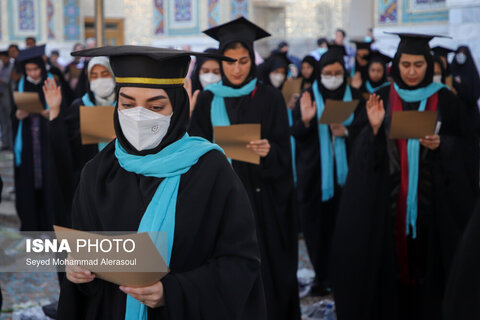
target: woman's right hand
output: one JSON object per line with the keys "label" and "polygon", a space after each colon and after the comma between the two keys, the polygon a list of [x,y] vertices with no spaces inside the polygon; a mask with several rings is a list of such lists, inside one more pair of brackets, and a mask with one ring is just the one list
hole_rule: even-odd
{"label": "woman's right hand", "polygon": [[383,122],[385,115],[385,111],[384,107],[383,102],[378,95],[372,94],[368,100],[366,104],[367,113],[369,121],[375,136],[377,134]]}
{"label": "woman's right hand", "polygon": [[22,120],[28,117],[30,114],[29,112],[19,109],[16,112],[16,117],[18,120]]}
{"label": "woman's right hand", "polygon": [[311,96],[309,92],[304,92],[301,98],[300,103],[301,114],[302,120],[305,126],[305,127],[309,127],[311,121],[315,115],[316,113],[316,103],[312,101]]}
{"label": "woman's right hand", "polygon": [[49,113],[49,120],[51,121],[58,117],[60,110],[62,99],[61,87],[56,84],[55,80],[48,78],[44,83],[43,90],[46,102],[48,104],[50,112]]}
{"label": "woman's right hand", "polygon": [[[67,264],[66,269],[66,276],[68,280],[76,284],[82,284],[90,282],[94,280],[95,276],[96,275],[92,273],[88,270],[80,266],[70,265]],[[71,260],[70,255],[67,259],[67,260]]]}

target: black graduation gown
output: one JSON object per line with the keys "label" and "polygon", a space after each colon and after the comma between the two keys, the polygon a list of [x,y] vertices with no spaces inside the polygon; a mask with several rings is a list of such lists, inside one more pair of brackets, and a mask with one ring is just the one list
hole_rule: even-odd
{"label": "black graduation gown", "polygon": [[[52,185],[51,176],[51,169],[49,166],[49,160],[47,128],[48,120],[39,114],[32,114],[23,120],[22,140],[23,146],[21,156],[21,166],[14,165],[15,183],[16,196],[15,201],[17,213],[21,222],[20,231],[48,231],[52,230],[54,215],[51,205],[52,205],[53,194],[50,186]],[[40,185],[36,187],[34,183],[34,158],[33,143],[32,122],[35,117],[39,123],[39,135],[40,155],[37,160],[41,162],[39,166],[41,173]],[[42,105],[46,105],[42,90],[43,82],[37,85],[25,80],[24,87],[24,92],[39,92]],[[12,116],[14,137],[16,137],[19,121],[15,116],[17,109],[15,105],[12,111]]]}
{"label": "black graduation gown", "polygon": [[62,102],[61,110],[59,116],[53,120],[49,121],[48,132],[51,148],[51,154],[50,158],[53,171],[52,179],[56,180],[56,193],[57,195],[55,203],[57,215],[54,223],[67,227],[71,225],[71,220],[70,215],[74,193],[79,181],[81,171],[86,163],[98,153],[98,147],[96,144],[86,145],[82,145],[81,141],[80,124],[80,106],[84,105],[81,99],[76,99],[70,106]]}
{"label": "black graduation gown", "polygon": [[[300,317],[299,309],[298,286],[296,276],[298,257],[296,218],[293,213],[293,183],[290,142],[286,106],[282,96],[278,90],[270,86],[259,83],[252,94],[236,98],[226,98],[225,102],[227,111],[231,124],[254,123],[261,123],[261,138],[269,140],[271,147],[269,155],[261,160],[260,166],[238,161],[232,161],[232,166],[247,190],[256,218],[257,233],[259,241],[262,264],[262,275],[267,303],[268,319],[296,319]],[[200,136],[211,141],[213,133],[210,112],[213,95],[210,91],[200,92],[192,117],[189,131],[189,135]]]}
{"label": "black graduation gown", "polygon": [[480,248],[478,247],[480,243],[479,235],[480,221],[480,201],[477,201],[477,205],[466,230],[463,238],[459,245],[457,255],[453,265],[445,295],[443,314],[445,320],[455,320],[459,319],[466,320],[480,319],[480,304],[477,302],[480,301],[480,271]]}
{"label": "black graduation gown", "polygon": [[[334,174],[335,193],[333,198],[322,203],[320,145],[318,133],[317,115],[311,121],[310,125],[307,129],[301,119],[300,102],[298,101],[293,113],[293,124],[291,132],[296,142],[296,155],[297,181],[301,227],[305,240],[310,258],[316,274],[315,284],[325,288],[330,286],[328,272],[332,233],[335,223],[341,191],[341,187],[336,183],[336,174]],[[366,117],[363,99],[360,92],[352,88],[352,99],[359,99],[360,103],[355,112],[354,122],[348,127],[349,135],[346,140],[348,158],[350,146],[358,132],[366,123]],[[344,91],[337,93],[337,100],[343,99]],[[314,100],[313,90],[310,88],[306,90]]]}
{"label": "black graduation gown", "polygon": [[[463,109],[453,93],[447,89],[441,89],[438,93],[438,104],[437,109],[442,121],[440,147],[433,151],[421,147],[420,155],[418,202],[417,237],[414,241],[409,237],[407,241],[408,267],[416,282],[412,287],[398,282],[398,269],[396,261],[395,219],[400,180],[400,160],[395,140],[387,139],[390,115],[389,97],[390,87],[379,89],[379,94],[383,100],[386,110],[385,120],[376,137],[369,125],[359,134],[351,154],[349,175],[343,193],[333,243],[333,282],[338,320],[358,319],[440,319],[442,296],[457,243],[468,218],[472,203],[472,195],[465,172],[461,163],[462,154],[458,146],[467,134],[461,126]],[[417,109],[419,103],[403,103],[403,110]]]}
{"label": "black graduation gown", "polygon": [[[170,273],[162,279],[165,296],[165,306],[153,309],[148,308],[148,319],[174,319],[178,320],[209,319],[265,319],[265,306],[260,271],[260,261],[255,232],[254,218],[244,189],[223,155],[217,151],[210,151],[199,159],[198,163],[181,176],[176,209],[174,241],[170,264]],[[114,143],[110,143],[107,147],[85,166],[73,205],[72,217],[73,227],[82,230],[109,231],[136,231],[147,207],[162,179],[134,174],[121,168],[114,154]],[[124,319],[126,296],[117,285],[96,278],[91,283],[77,285],[69,281],[63,281],[59,302],[57,319]],[[115,199],[115,201],[104,201],[104,199]]]}

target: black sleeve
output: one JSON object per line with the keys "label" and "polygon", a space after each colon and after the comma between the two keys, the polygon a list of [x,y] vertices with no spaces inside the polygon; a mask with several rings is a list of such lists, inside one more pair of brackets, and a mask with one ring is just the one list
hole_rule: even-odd
{"label": "black sleeve", "polygon": [[262,177],[269,179],[277,179],[292,171],[291,158],[291,151],[289,130],[287,108],[283,97],[277,89],[267,87],[272,93],[268,92],[269,102],[269,107],[263,109],[262,118],[261,139],[268,139],[271,148],[269,153],[266,157],[261,159]]}
{"label": "black sleeve", "polygon": [[211,103],[213,98],[213,94],[208,91],[203,91],[199,93],[191,118],[189,129],[188,131],[189,135],[202,137],[212,142],[213,140],[213,130],[211,122],[210,109],[211,111]]}
{"label": "black sleeve", "polygon": [[[164,310],[154,310],[163,314],[165,319],[185,320],[190,319],[264,319],[263,308],[263,291],[260,278],[260,259],[257,244],[254,219],[247,195],[241,182],[232,169],[223,154],[219,169],[217,174],[211,177],[215,182],[215,188],[209,193],[212,197],[210,208],[215,217],[210,225],[215,226],[213,230],[217,230],[216,245],[208,262],[200,266],[184,272],[172,272],[161,280],[164,286],[165,300]],[[209,163],[218,162],[210,159]],[[214,213],[219,210],[220,214]]]}
{"label": "black sleeve", "polygon": [[[349,174],[343,191],[332,244],[332,280],[338,317],[342,319],[360,319],[365,320],[373,318],[372,309],[381,304],[385,310],[391,310],[390,318],[394,318],[394,287],[395,275],[388,273],[395,268],[391,266],[393,259],[392,252],[391,219],[388,213],[388,181],[388,160],[385,130],[381,128],[375,137],[370,126],[366,126],[360,133],[353,147],[349,164]],[[377,292],[388,293],[380,297],[376,296]]]}

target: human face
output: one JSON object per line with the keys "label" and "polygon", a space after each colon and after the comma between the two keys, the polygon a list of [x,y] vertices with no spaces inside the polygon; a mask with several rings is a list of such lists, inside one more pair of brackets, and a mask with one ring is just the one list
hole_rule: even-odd
{"label": "human face", "polygon": [[435,62],[434,65],[434,75],[440,75],[440,76],[442,75],[442,71],[441,67],[439,63]]}
{"label": "human face", "polygon": [[95,65],[92,69],[90,73],[89,80],[92,81],[96,79],[103,78],[112,78],[112,76],[106,67],[102,65]]}
{"label": "human face", "polygon": [[369,50],[367,49],[358,49],[356,53],[356,60],[359,65],[363,67],[367,65],[368,63],[367,59],[366,58],[369,54]]}
{"label": "human face", "polygon": [[170,100],[165,90],[161,89],[148,88],[132,87],[122,87],[119,92],[119,100],[118,109],[123,110],[136,107],[141,106],[149,110],[165,116],[171,115],[173,111],[173,108]]}
{"label": "human face", "polygon": [[330,64],[328,65],[323,68],[321,74],[324,76],[343,76],[344,74],[344,70],[342,66],[339,62],[334,62],[336,63]]}
{"label": "human face", "polygon": [[405,54],[405,53],[400,56],[399,69],[401,78],[408,86],[413,87],[418,85],[422,82],[425,77],[427,69],[427,61],[423,55],[419,55]]}
{"label": "human face", "polygon": [[31,39],[26,39],[26,43],[25,43],[27,48],[31,48],[36,46],[35,40]]}
{"label": "human face", "polygon": [[335,37],[335,43],[338,45],[342,45],[344,40],[344,37],[342,32],[338,31],[337,30]]}
{"label": "human face", "polygon": [[240,46],[234,49],[229,49],[224,52],[224,56],[237,60],[234,62],[222,61],[223,70],[227,79],[234,85],[241,85],[245,81],[249,74],[252,66],[252,61],[249,53],[247,49],[242,46]]}
{"label": "human face", "polygon": [[311,76],[314,70],[314,67],[309,64],[310,63],[304,62],[303,62],[301,66],[301,74],[304,79],[309,79]]}
{"label": "human face", "polygon": [[9,56],[12,58],[16,59],[18,55],[19,52],[16,47],[10,47],[8,50]]}
{"label": "human face", "polygon": [[218,62],[214,60],[206,60],[201,67],[199,74],[203,74],[212,73],[218,75],[220,75],[220,66]]}
{"label": "human face", "polygon": [[370,79],[374,82],[379,82],[382,78],[384,74],[384,67],[381,63],[375,62],[370,65],[369,70],[368,69]]}
{"label": "human face", "polygon": [[40,79],[41,77],[41,69],[37,64],[33,63],[27,63],[25,66],[25,70],[26,74],[34,80],[36,81]]}

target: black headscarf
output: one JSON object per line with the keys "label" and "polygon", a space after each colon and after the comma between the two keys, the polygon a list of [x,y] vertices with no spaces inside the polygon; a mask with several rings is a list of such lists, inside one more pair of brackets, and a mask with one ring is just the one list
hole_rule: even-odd
{"label": "black headscarf", "polygon": [[231,41],[231,42],[224,44],[221,48],[219,53],[223,55],[226,50],[231,44],[238,43],[243,47],[248,50],[251,61],[251,66],[250,71],[248,75],[244,81],[239,85],[235,85],[231,83],[225,75],[223,68],[222,63],[220,63],[220,67],[222,79],[223,84],[230,87],[235,88],[240,88],[255,78],[257,73],[256,71],[255,56],[252,42],[244,41]]}
{"label": "black headscarf", "polygon": [[[192,86],[192,92],[194,92],[197,90],[203,90],[203,86],[201,85],[200,78],[200,71],[204,63],[211,60],[217,61],[220,65],[221,64],[219,61],[212,58],[206,57],[197,57],[196,63],[191,76]],[[204,51],[206,53],[218,53],[218,50],[213,48],[209,48]]]}
{"label": "black headscarf", "polygon": [[[432,83],[433,79],[434,68],[433,61],[433,57],[429,48],[424,49],[423,47],[415,47],[399,46],[397,52],[394,57],[390,73],[395,83],[402,89],[407,89],[412,90],[425,87]],[[426,73],[424,79],[417,85],[413,87],[408,86],[401,78],[399,67],[400,59],[403,53],[407,54],[418,55],[422,55],[426,58],[427,68]]]}
{"label": "black headscarf", "polygon": [[[118,117],[118,102],[115,108],[114,119],[114,127],[117,138],[123,148],[130,154],[143,156],[149,154],[153,154],[157,153],[167,146],[183,137],[186,133],[189,120],[189,99],[186,90],[182,87],[174,87],[170,88],[163,88],[166,92],[172,104],[173,112],[169,128],[165,136],[159,145],[152,149],[137,151],[128,141],[125,137],[121,129]],[[120,88],[119,86],[116,91],[117,102]]]}
{"label": "black headscarf", "polygon": [[[290,60],[287,57],[286,53],[281,52],[277,51],[272,53],[273,54],[260,65],[258,67],[258,79],[264,83],[268,84],[273,86],[270,80],[269,76],[271,72],[279,68],[285,68],[286,71],[284,80],[285,82],[288,70],[288,65],[290,64]],[[282,86],[278,87],[280,88],[284,85],[282,82]]]}
{"label": "black headscarf", "polygon": [[[472,56],[470,49],[466,46],[460,46],[456,52],[457,56],[462,51],[466,56],[466,60],[464,64],[459,64],[456,60],[456,55],[451,65],[452,75],[454,79],[453,84],[458,93],[458,95],[470,105],[475,105],[480,97],[480,79],[479,75],[478,70]],[[460,83],[454,80],[457,78],[460,78]]]}
{"label": "black headscarf", "polygon": [[[367,68],[368,72],[367,73],[367,78],[370,83],[374,88],[378,87],[384,83],[388,81],[387,76],[387,70],[385,62],[382,58],[378,56],[372,55],[368,63]],[[383,70],[383,74],[382,78],[379,81],[375,82],[370,78],[369,70],[371,65],[375,63],[379,63],[382,66]]]}
{"label": "black headscarf", "polygon": [[433,58],[433,62],[439,64],[441,69],[442,83],[445,84],[446,75],[446,71],[444,67],[443,62],[439,56],[434,56]]}
{"label": "black headscarf", "polygon": [[313,67],[313,71],[310,77],[308,78],[304,78],[301,74],[301,69],[300,72],[300,77],[302,77],[301,89],[302,87],[303,89],[306,83],[307,85],[307,83],[311,85],[318,77],[318,63],[316,59],[312,56],[308,55],[301,60],[301,65],[303,65],[303,63],[307,63]]}
{"label": "black headscarf", "polygon": [[[347,74],[344,62],[343,55],[342,51],[335,49],[330,49],[324,54],[323,54],[318,64],[318,86],[321,93],[324,99],[342,100],[344,95],[347,82]],[[329,90],[322,85],[321,78],[321,74],[323,69],[327,66],[336,63],[336,62],[340,63],[344,71],[344,81],[340,87],[333,91]]]}
{"label": "black headscarf", "polygon": [[25,80],[27,76],[25,68],[26,64],[32,63],[37,65],[41,70],[41,74],[42,80],[41,84],[43,85],[43,81],[47,79],[48,74],[45,63],[42,57],[36,57],[34,58],[22,61],[22,65],[25,78]]}

